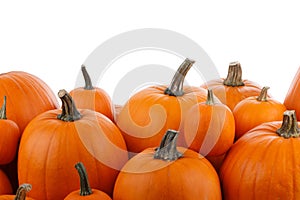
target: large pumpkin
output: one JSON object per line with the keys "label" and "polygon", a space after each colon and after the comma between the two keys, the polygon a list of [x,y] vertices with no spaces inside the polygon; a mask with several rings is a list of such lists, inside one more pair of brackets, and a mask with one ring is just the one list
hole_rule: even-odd
{"label": "large pumpkin", "polygon": [[189,116],[184,120],[183,131],[188,147],[204,156],[219,156],[225,153],[230,148],[234,141],[235,133],[235,124],[234,117],[230,109],[224,104],[219,102],[215,102],[212,90],[208,89],[208,93],[206,102],[199,103],[193,106],[189,111],[187,115]]}
{"label": "large pumpkin", "polygon": [[56,200],[65,198],[68,194],[78,188],[78,181],[77,174],[72,169],[76,163],[80,161],[85,163],[88,173],[93,174],[90,178],[90,183],[93,188],[101,190],[112,196],[114,183],[119,171],[128,159],[125,142],[118,128],[113,122],[103,115],[97,112],[87,109],[77,109],[70,95],[64,90],[60,90],[58,94],[62,102],[62,110],[58,109],[48,111],[39,115],[29,123],[24,132],[20,143],[18,164],[19,182],[24,182],[31,183],[33,188],[38,188],[31,191],[29,196],[37,199],[50,200]]}
{"label": "large pumpkin", "polygon": [[271,97],[268,97],[267,92],[270,87],[263,87],[259,96],[255,96],[249,97],[243,100],[237,104],[233,111],[234,119],[235,117],[236,133],[236,139],[240,138],[244,134],[251,129],[263,123],[273,121],[280,121],[282,118],[283,112],[287,109],[282,103]]}
{"label": "large pumpkin", "polygon": [[[135,153],[140,152],[147,148],[158,146],[162,137],[168,129],[173,129],[178,130],[189,108],[199,102],[205,101],[206,97],[206,91],[201,87],[183,86],[184,79],[188,71],[195,62],[187,58],[180,66],[175,74],[171,83],[169,86],[163,85],[152,86],[144,89],[135,94],[128,100],[119,113],[117,120],[117,124],[121,130],[125,139],[129,151]],[[183,136],[180,136],[181,138],[179,142],[181,144],[184,140]]]}
{"label": "large pumpkin", "polygon": [[29,184],[21,184],[18,188],[15,195],[0,195],[0,200],[35,200],[29,197],[27,197],[27,192],[31,192],[30,191],[32,188],[33,187]]}
{"label": "large pumpkin", "polygon": [[299,101],[300,97],[300,67],[299,67],[291,83],[288,91],[285,97],[284,101],[284,105],[285,105],[287,109],[291,110],[295,110],[296,112],[297,118],[300,119],[300,105]]}
{"label": "large pumpkin", "polygon": [[258,96],[260,93],[261,87],[256,83],[252,81],[246,79],[242,79],[242,70],[241,66],[239,62],[231,62],[229,65],[227,77],[214,80],[211,80],[202,85],[203,88],[208,89],[212,89],[214,93],[218,98],[221,102],[228,106],[232,111],[238,102],[239,103],[242,100],[250,96]]}
{"label": "large pumpkin", "polygon": [[219,179],[217,174],[212,165],[201,155],[191,150],[176,146],[176,140],[179,132],[172,130],[168,130],[161,142],[160,148],[149,148],[138,154],[129,160],[123,168],[118,177],[115,186],[113,199],[116,200],[168,200],[194,200],[198,199],[221,200],[221,193]]}
{"label": "large pumpkin", "polygon": [[17,125],[14,121],[7,119],[6,114],[6,96],[4,96],[4,99],[3,104],[0,110],[0,163],[1,165],[10,163],[15,158],[18,148],[19,140],[21,136],[21,133],[18,126]]}
{"label": "large pumpkin", "polygon": [[252,129],[240,138],[231,148],[226,157],[220,170],[220,174],[223,190],[224,199],[248,200],[277,199],[300,199],[300,147],[300,131],[299,127],[300,123],[297,122],[295,112],[293,111],[285,111],[283,121],[268,122],[260,125]]}
{"label": "large pumpkin", "polygon": [[83,66],[82,64],[81,69],[85,82],[85,86],[76,88],[69,92],[75,102],[78,108],[95,110],[96,111],[101,113],[108,117],[109,119],[114,120],[113,111],[113,105],[110,96],[102,89],[98,87],[93,87],[91,79],[84,65]]}
{"label": "large pumpkin", "polygon": [[7,104],[7,117],[12,121],[16,122],[22,133],[26,126],[34,117],[43,112],[57,108],[58,108],[58,103],[56,98],[52,91],[46,83],[37,77],[31,74],[25,72],[17,71],[13,71],[6,73],[0,74],[0,97],[7,96],[8,101]]}

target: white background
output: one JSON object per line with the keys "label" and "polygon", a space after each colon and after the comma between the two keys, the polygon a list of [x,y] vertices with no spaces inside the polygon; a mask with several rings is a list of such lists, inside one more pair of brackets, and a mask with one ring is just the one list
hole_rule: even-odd
{"label": "white background", "polygon": [[[300,13],[298,3],[290,1],[201,1],[197,0],[193,1],[156,0],[146,1],[137,0],[131,1],[49,1],[45,3],[41,1],[1,1],[0,6],[0,73],[19,70],[31,73],[39,77],[47,83],[55,93],[62,88],[69,90],[74,87],[81,65],[92,51],[103,42],[114,36],[127,31],[143,28],[157,28],[168,29],[183,34],[198,43],[208,54],[215,64],[221,76],[226,76],[228,65],[230,61],[240,61],[243,69],[243,78],[254,81],[263,86],[267,85],[271,87],[270,94],[279,101],[283,101],[290,84],[300,64]],[[109,91],[109,82],[99,86]],[[160,60],[155,60],[155,64],[159,64]],[[201,80],[197,80],[196,84],[201,84]]]}

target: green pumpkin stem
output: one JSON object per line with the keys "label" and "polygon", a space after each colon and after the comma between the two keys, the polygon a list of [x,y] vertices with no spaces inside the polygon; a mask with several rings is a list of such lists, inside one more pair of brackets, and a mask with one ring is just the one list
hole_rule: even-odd
{"label": "green pumpkin stem", "polygon": [[0,110],[0,119],[7,119],[6,114],[6,96],[4,96],[3,104]]}
{"label": "green pumpkin stem", "polygon": [[173,130],[168,130],[165,134],[162,140],[160,145],[156,150],[154,156],[155,159],[159,159],[167,161],[173,161],[178,159],[183,156],[182,153],[178,152],[177,149],[177,144],[176,146],[178,134],[180,132]]}
{"label": "green pumpkin stem", "polygon": [[244,82],[242,80],[242,70],[241,66],[239,62],[232,62],[229,64],[228,73],[226,78],[223,82],[224,85],[229,86],[235,87],[236,86],[244,86]]}
{"label": "green pumpkin stem", "polygon": [[77,169],[80,179],[80,196],[87,196],[92,194],[92,190],[89,184],[87,173],[85,168],[83,164],[83,163],[80,162],[76,164],[75,167]]}
{"label": "green pumpkin stem", "polygon": [[268,101],[268,93],[267,93],[269,88],[271,87],[266,86],[264,87],[263,87],[261,91],[259,96],[257,98],[258,101],[266,101],[264,102]]}
{"label": "green pumpkin stem", "polygon": [[66,90],[63,89],[58,92],[58,95],[62,102],[62,113],[57,116],[57,118],[63,121],[70,122],[77,120],[78,120],[81,118],[81,114],[80,113],[77,109],[74,101],[70,95]]}
{"label": "green pumpkin stem", "polygon": [[87,90],[93,90],[94,88],[92,84],[91,78],[90,77],[86,69],[85,65],[82,65],[81,68],[82,73],[84,78],[85,84],[85,85],[84,89]]}
{"label": "green pumpkin stem", "polygon": [[29,184],[25,183],[25,184],[20,185],[16,192],[16,194],[14,200],[25,200],[26,198],[26,193],[30,191],[32,188],[31,184]]}
{"label": "green pumpkin stem", "polygon": [[166,94],[172,96],[181,96],[184,94],[183,87],[184,80],[187,73],[195,62],[193,60],[186,58],[182,64],[181,64],[173,77],[173,78],[170,84],[167,89],[163,92]]}
{"label": "green pumpkin stem", "polygon": [[288,110],[284,112],[283,116],[283,120],[282,125],[276,132],[278,135],[285,138],[298,137],[300,136],[300,129],[299,129],[297,120],[296,115],[294,110]]}
{"label": "green pumpkin stem", "polygon": [[215,104],[214,97],[212,90],[213,89],[209,89],[208,88],[207,93],[206,105],[214,105]]}

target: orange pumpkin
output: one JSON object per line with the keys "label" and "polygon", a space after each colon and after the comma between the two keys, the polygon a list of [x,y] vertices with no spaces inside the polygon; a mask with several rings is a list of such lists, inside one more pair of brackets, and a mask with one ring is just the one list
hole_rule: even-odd
{"label": "orange pumpkin", "polygon": [[0,163],[1,165],[10,163],[15,157],[18,149],[19,140],[21,135],[19,128],[15,122],[6,118],[6,96],[4,96],[4,101],[1,109],[0,110],[0,136],[1,134],[0,141]]}
{"label": "orange pumpkin", "polygon": [[64,198],[64,200],[111,200],[111,198],[105,193],[99,190],[93,189],[90,187],[86,170],[83,164],[83,163],[80,162],[75,165],[75,167],[78,172],[80,180],[80,189],[70,193],[67,197]]}
{"label": "orange pumpkin", "polygon": [[299,124],[296,118],[295,112],[289,110],[284,112],[283,121],[268,122],[260,125],[252,129],[244,135],[232,146],[227,155],[220,170],[220,174],[223,190],[224,199],[248,200],[273,199],[300,199],[300,148],[300,133]]}
{"label": "orange pumpkin", "polygon": [[212,165],[201,155],[191,150],[180,147],[176,148],[176,140],[178,136],[178,131],[168,130],[162,140],[161,144],[158,149],[149,148],[138,154],[128,161],[123,168],[118,177],[115,185],[113,199],[116,200],[142,200],[140,199],[180,200],[210,199],[211,200],[221,199],[221,193],[219,179],[217,174]]}
{"label": "orange pumpkin", "polygon": [[0,169],[0,195],[5,194],[12,194],[13,190],[12,192],[12,188],[9,180],[5,173]]}
{"label": "orange pumpkin", "polygon": [[230,148],[233,143],[235,134],[235,124],[234,117],[230,109],[225,105],[221,103],[215,102],[213,95],[213,91],[209,89],[206,102],[204,102],[194,105],[189,111],[187,115],[189,116],[184,121],[183,130],[187,145],[191,149],[199,153],[204,156],[218,156],[224,154]]}
{"label": "orange pumpkin", "polygon": [[27,191],[28,193],[31,189],[33,187],[29,184],[21,184],[17,190],[16,195],[2,195],[0,196],[0,200],[34,200],[33,198],[27,197],[26,198],[27,194]]}
{"label": "orange pumpkin", "polygon": [[103,89],[97,87],[93,87],[91,79],[84,65],[83,66],[82,64],[81,69],[85,82],[85,86],[74,89],[70,92],[70,94],[75,102],[78,108],[95,110],[96,111],[101,113],[108,117],[109,119],[114,120],[113,111],[113,106],[110,97]]}
{"label": "orange pumpkin", "polygon": [[20,143],[18,164],[19,182],[28,182],[32,184],[33,188],[38,188],[30,192],[29,196],[37,199],[52,200],[63,199],[71,192],[78,188],[77,179],[77,174],[69,171],[79,159],[85,163],[89,173],[94,174],[90,179],[90,183],[93,188],[98,189],[112,196],[113,186],[120,169],[128,159],[128,154],[126,150],[126,145],[121,133],[115,124],[105,116],[97,112],[87,109],[77,109],[70,95],[64,90],[60,90],[58,95],[62,102],[62,109],[56,109],[40,114],[29,123],[24,132]]}
{"label": "orange pumpkin", "polygon": [[212,89],[214,93],[222,103],[226,105],[232,110],[233,110],[237,103],[246,98],[252,96],[258,96],[260,92],[261,88],[258,84],[252,81],[245,79],[244,81],[242,78],[242,70],[241,66],[239,62],[233,62],[229,64],[229,65],[227,77],[225,79],[223,78],[209,81],[203,85],[202,86],[203,88],[208,89]]}
{"label": "orange pumpkin", "polygon": [[265,122],[275,121],[279,121],[282,119],[282,115],[286,108],[282,103],[278,101],[273,98],[268,98],[267,91],[270,87],[264,87],[261,91],[260,95],[258,96],[249,97],[243,100],[237,104],[233,111],[234,119],[235,117],[236,133],[236,139],[240,138],[244,134],[251,129]]}
{"label": "orange pumpkin", "polygon": [[[128,147],[128,151],[135,153],[140,152],[146,148],[158,146],[162,137],[169,128],[178,130],[189,108],[199,102],[205,101],[206,97],[206,91],[201,87],[183,86],[184,78],[194,62],[187,58],[180,66],[174,76],[170,85],[169,86],[163,85],[152,86],[144,89],[133,95],[125,104],[122,108],[118,116],[117,123],[122,132]],[[179,142],[185,141],[184,140],[183,136]]]}
{"label": "orange pumpkin", "polygon": [[288,91],[286,95],[284,100],[284,104],[288,110],[295,110],[296,112],[297,118],[300,119],[300,103],[298,103],[298,102],[300,98],[300,67],[299,67],[291,83]]}
{"label": "orange pumpkin", "polygon": [[58,108],[59,105],[55,96],[52,91],[47,84],[37,77],[31,74],[25,72],[15,71],[6,73],[0,74],[0,97],[7,96],[8,101],[7,104],[7,118],[17,123],[19,127],[21,133],[22,133],[27,124],[36,116],[41,113],[45,112],[45,111]]}

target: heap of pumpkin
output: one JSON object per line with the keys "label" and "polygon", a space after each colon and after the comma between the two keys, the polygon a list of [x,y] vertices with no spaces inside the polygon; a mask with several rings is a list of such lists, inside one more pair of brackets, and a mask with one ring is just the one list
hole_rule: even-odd
{"label": "heap of pumpkin", "polygon": [[187,58],[179,67],[169,85],[157,85],[143,89],[135,94],[121,107],[115,107],[107,93],[103,90],[93,86],[85,66],[82,66],[82,72],[86,83],[85,87],[75,89],[69,92],[63,89],[58,92],[59,104],[56,97],[49,87],[37,77],[29,73],[16,71],[0,74],[0,97],[4,97],[0,114],[0,199],[72,200],[77,199],[108,199],[123,200],[160,199],[164,200],[175,199],[185,200],[210,199],[300,199],[300,131],[296,117],[300,118],[300,105],[297,101],[300,94],[299,71],[296,75],[287,94],[284,104],[274,100],[267,92],[269,87],[261,87],[256,83],[242,79],[242,69],[238,62],[230,63],[227,78],[209,81],[201,86],[184,86],[184,78],[195,62]]}

